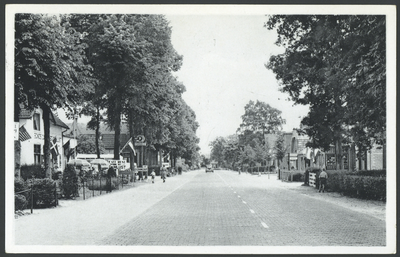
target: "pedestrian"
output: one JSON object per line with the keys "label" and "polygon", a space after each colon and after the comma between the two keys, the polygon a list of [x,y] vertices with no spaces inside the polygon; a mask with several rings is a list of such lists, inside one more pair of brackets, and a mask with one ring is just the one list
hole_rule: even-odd
{"label": "pedestrian", "polygon": [[166,177],[166,169],[164,164],[161,168],[161,176],[163,180],[163,183],[165,183]]}
{"label": "pedestrian", "polygon": [[154,182],[156,173],[155,175],[155,173],[154,169],[153,169],[150,175],[151,175],[152,181],[153,184]]}
{"label": "pedestrian", "polygon": [[328,175],[325,170],[324,167],[319,175],[319,192],[321,192],[321,189],[323,193],[326,185],[326,184],[328,176]]}
{"label": "pedestrian", "polygon": [[112,177],[116,177],[116,173],[113,167],[114,166],[110,166],[107,172],[107,192],[112,192]]}

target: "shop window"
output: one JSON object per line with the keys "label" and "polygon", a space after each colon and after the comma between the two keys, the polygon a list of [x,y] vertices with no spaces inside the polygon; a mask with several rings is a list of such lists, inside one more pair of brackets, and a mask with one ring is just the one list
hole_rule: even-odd
{"label": "shop window", "polygon": [[33,118],[33,122],[34,130],[40,131],[40,114],[36,113],[34,113]]}
{"label": "shop window", "polygon": [[41,145],[34,145],[34,163],[37,164],[41,164]]}

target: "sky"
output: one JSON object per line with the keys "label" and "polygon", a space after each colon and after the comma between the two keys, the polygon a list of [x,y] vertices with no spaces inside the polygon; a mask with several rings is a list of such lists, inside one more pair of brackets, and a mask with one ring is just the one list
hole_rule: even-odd
{"label": "sky", "polygon": [[288,101],[288,94],[279,91],[279,86],[274,74],[264,66],[268,61],[271,55],[282,53],[284,49],[278,47],[274,44],[277,38],[276,33],[263,27],[268,18],[264,15],[166,15],[172,28],[172,44],[179,54],[183,55],[183,64],[180,70],[175,74],[186,88],[183,98],[196,113],[196,118],[200,126],[197,131],[197,135],[200,139],[200,152],[206,155],[210,153],[209,143],[219,137],[224,137],[234,134],[242,121],[241,117],[244,113],[244,107],[250,100],[255,101],[259,100],[268,104],[273,107],[282,111],[282,118],[286,120],[283,131],[290,131],[294,128],[298,128],[302,117],[308,113],[308,106],[293,105],[293,101]]}

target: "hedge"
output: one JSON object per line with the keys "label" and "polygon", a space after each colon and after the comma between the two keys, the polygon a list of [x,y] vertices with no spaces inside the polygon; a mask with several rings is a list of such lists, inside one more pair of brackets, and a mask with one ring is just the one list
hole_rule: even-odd
{"label": "hedge", "polygon": [[24,180],[16,178],[15,177],[14,184],[14,190],[15,194],[14,201],[15,199],[14,205],[15,207],[15,211],[22,210],[26,209],[28,202],[28,198],[30,194],[30,191],[25,191],[29,189],[27,185]]}
{"label": "hedge", "polygon": [[37,178],[41,179],[46,177],[45,169],[40,166],[42,165],[38,165],[34,164],[35,165],[22,165],[20,169],[21,176],[24,180],[31,179],[34,175],[36,179]]}
{"label": "hedge", "polygon": [[[326,190],[331,191],[337,192],[347,196],[359,198],[364,199],[386,201],[386,176],[381,175],[387,172],[383,170],[377,171],[364,171],[350,172],[346,170],[330,170],[326,171],[328,175]],[[319,180],[318,176],[320,172],[317,172],[316,187],[319,188]],[[369,176],[369,174],[373,174],[373,176]]]}
{"label": "hedge", "polygon": [[43,208],[52,206],[56,206],[55,183],[56,182],[51,179],[46,178],[44,179],[39,179],[29,180],[27,181],[28,187],[31,187],[33,181],[33,207],[36,208]]}
{"label": "hedge", "polygon": [[70,199],[73,197],[78,195],[78,177],[75,170],[74,166],[68,165],[67,166],[62,177],[62,189],[64,196],[66,199]]}
{"label": "hedge", "polygon": [[24,195],[16,194],[15,197],[15,211],[23,210],[27,208],[28,202],[28,201]]}

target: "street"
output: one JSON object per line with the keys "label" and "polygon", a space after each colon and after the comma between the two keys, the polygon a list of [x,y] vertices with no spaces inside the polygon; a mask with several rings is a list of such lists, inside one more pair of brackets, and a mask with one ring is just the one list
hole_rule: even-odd
{"label": "street", "polygon": [[241,180],[241,176],[233,172],[217,170],[213,173],[201,172],[190,181],[138,217],[125,224],[99,243],[114,245],[159,245],[186,246],[222,245],[299,246],[385,246],[385,223],[380,221],[325,202],[314,200],[284,189],[276,187],[255,187]]}
{"label": "street", "polygon": [[327,202],[311,198],[280,186],[285,183],[277,180],[275,174],[258,176],[217,169],[214,173],[205,173],[203,169],[166,179],[166,184],[157,176],[155,184],[145,183],[127,190],[113,193],[83,201],[74,202],[70,205],[42,211],[35,209],[34,214],[15,219],[15,245],[87,245],[142,246],[385,246],[386,235],[385,221]]}

